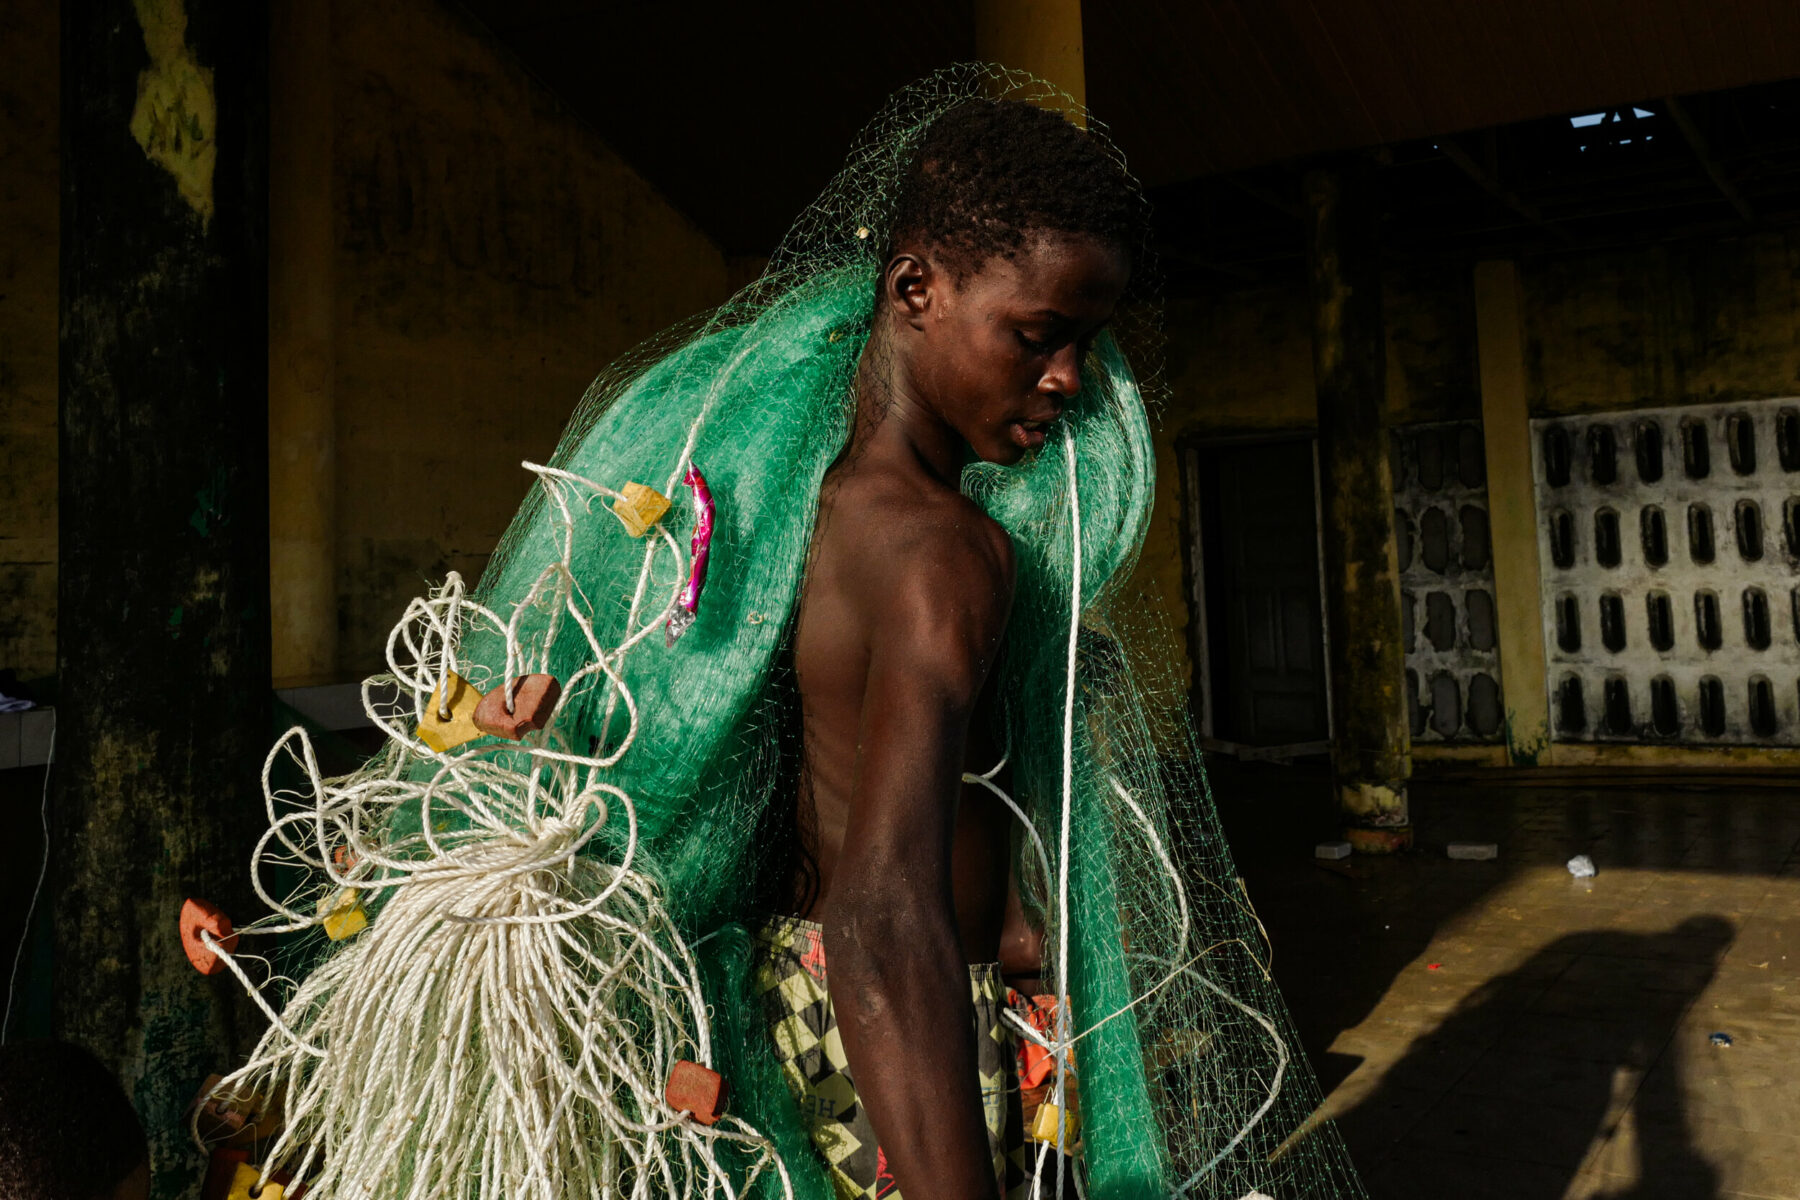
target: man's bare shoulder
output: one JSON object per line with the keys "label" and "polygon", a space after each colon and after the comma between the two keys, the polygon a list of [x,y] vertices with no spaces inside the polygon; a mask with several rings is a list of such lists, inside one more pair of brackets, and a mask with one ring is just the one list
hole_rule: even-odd
{"label": "man's bare shoulder", "polygon": [[858,605],[899,632],[916,623],[979,638],[999,638],[1010,610],[1015,572],[1014,548],[1006,531],[966,496],[943,486],[922,487],[911,481],[871,476],[846,479],[832,498],[834,551],[852,557]]}

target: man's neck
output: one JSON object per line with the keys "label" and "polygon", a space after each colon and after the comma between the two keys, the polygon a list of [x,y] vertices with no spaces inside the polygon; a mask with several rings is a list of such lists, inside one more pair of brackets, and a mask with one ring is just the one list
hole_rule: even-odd
{"label": "man's neck", "polygon": [[873,467],[924,475],[952,488],[958,487],[966,450],[960,434],[924,401],[901,356],[893,348],[885,330],[876,329],[859,363],[855,380],[856,412],[846,462],[856,467]]}

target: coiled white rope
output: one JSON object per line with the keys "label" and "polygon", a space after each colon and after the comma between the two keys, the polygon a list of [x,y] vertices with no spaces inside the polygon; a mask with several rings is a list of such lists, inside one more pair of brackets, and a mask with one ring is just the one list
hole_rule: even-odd
{"label": "coiled white rope", "polygon": [[[344,779],[325,779],[305,730],[294,728],[271,751],[262,773],[269,826],[253,851],[252,884],[273,915],[239,930],[245,935],[291,932],[320,925],[335,906],[312,903],[348,888],[357,904],[378,908],[370,925],[318,965],[277,1011],[237,960],[213,939],[205,939],[271,1019],[269,1029],[246,1064],[212,1093],[279,1097],[283,1125],[265,1156],[261,1182],[285,1168],[321,1200],[377,1195],[412,1198],[738,1197],[721,1148],[736,1145],[733,1166],[752,1181],[773,1169],[785,1197],[793,1194],[786,1166],[758,1130],[730,1114],[711,1127],[667,1106],[662,1089],[678,1059],[713,1065],[712,1029],[694,955],[671,920],[656,882],[635,868],[639,832],[632,797],[602,776],[636,741],[640,715],[620,668],[625,655],[658,627],[679,594],[683,553],[660,524],[646,554],[643,583],[661,554],[674,564],[675,589],[651,621],[635,606],[618,646],[600,644],[570,568],[576,512],[619,493],[561,470],[530,465],[559,514],[557,554],[507,620],[465,596],[459,576],[412,604],[388,640],[389,681],[402,689],[400,702],[381,700],[382,678],[364,683],[365,710],[402,750]],[[586,639],[590,661],[569,678],[545,729],[518,743],[479,743],[433,752],[415,740],[408,720],[447,715],[458,641],[477,627],[503,636],[507,654],[500,678],[467,682],[511,688],[517,676],[544,668],[564,622]],[[571,747],[557,717],[599,685],[626,714],[618,746]],[[266,868],[280,863],[304,867],[318,883],[285,900],[266,890]],[[273,778],[284,757],[306,780],[298,791],[280,792]],[[602,830],[622,828],[603,856],[589,849]],[[393,821],[416,813],[417,832],[396,835]]]}

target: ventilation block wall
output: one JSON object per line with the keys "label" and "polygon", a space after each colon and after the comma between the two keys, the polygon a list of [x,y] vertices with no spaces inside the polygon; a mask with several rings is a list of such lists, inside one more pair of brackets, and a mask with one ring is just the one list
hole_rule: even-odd
{"label": "ventilation block wall", "polygon": [[1800,398],[1647,409],[1603,415],[1537,420],[1532,425],[1551,720],[1556,741],[1773,746],[1800,746]]}
{"label": "ventilation block wall", "polygon": [[1503,716],[1483,432],[1480,421],[1420,423],[1396,428],[1392,433],[1396,539],[1399,561],[1409,718],[1413,740],[1420,744],[1492,743],[1501,740]]}

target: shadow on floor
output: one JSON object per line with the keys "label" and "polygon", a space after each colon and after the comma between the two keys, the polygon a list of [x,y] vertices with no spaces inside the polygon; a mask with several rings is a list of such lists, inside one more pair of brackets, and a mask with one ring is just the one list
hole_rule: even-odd
{"label": "shadow on floor", "polygon": [[[1449,876],[1433,870],[1439,864],[1425,853],[1324,863],[1312,857],[1314,845],[1341,837],[1341,816],[1336,809],[1329,770],[1322,762],[1286,765],[1208,758],[1207,769],[1222,825],[1249,895],[1272,940],[1274,972],[1323,1091],[1329,1094],[1360,1062],[1329,1049],[1340,1032],[1366,1021],[1396,976],[1419,957],[1443,924],[1475,904],[1502,879],[1506,864],[1475,863]],[[1429,801],[1414,806],[1429,811]]]}
{"label": "shadow on floor", "polygon": [[[1532,786],[1414,782],[1415,853],[1318,865],[1311,847],[1336,833],[1329,778],[1323,767],[1208,762],[1215,799],[1242,876],[1274,945],[1274,973],[1353,1156],[1377,1200],[1454,1196],[1459,1200],[1735,1200],[1739,1197],[1800,1197],[1800,1081],[1791,1068],[1800,1025],[1800,808],[1794,789],[1719,781],[1709,791],[1641,772],[1610,781]],[[1445,845],[1459,840],[1497,842],[1498,860],[1451,862]],[[1601,871],[1595,880],[1573,880],[1563,865],[1575,853],[1591,855]],[[1736,1048],[1714,1049],[1711,1031],[1732,1031]]]}
{"label": "shadow on floor", "polygon": [[1518,967],[1487,980],[1428,1032],[1417,1038],[1364,1099],[1336,1118],[1376,1200],[1411,1200],[1428,1197],[1562,1197],[1629,1111],[1635,1119],[1632,1162],[1614,1162],[1632,1182],[1582,1193],[1611,1200],[1715,1200],[1719,1173],[1692,1142],[1681,1093],[1682,1055],[1695,1051],[1674,1034],[1682,1016],[1709,983],[1736,928],[1719,916],[1695,916],[1661,933],[1637,934],[1601,929],[1564,935],[1545,945]]}

